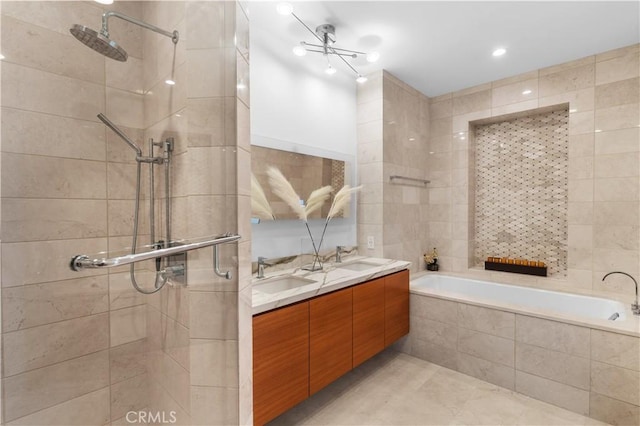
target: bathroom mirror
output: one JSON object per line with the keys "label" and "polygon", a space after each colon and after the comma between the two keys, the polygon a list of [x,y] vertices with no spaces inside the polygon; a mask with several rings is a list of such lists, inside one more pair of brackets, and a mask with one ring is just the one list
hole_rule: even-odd
{"label": "bathroom mirror", "polygon": [[[334,194],[346,184],[352,185],[352,160],[342,154],[325,151],[311,147],[289,142],[252,136],[251,167],[252,172],[262,187],[269,203],[277,220],[283,220],[298,219],[287,205],[272,193],[266,172],[269,166],[277,167],[290,182],[298,195],[305,200],[313,190],[330,184],[334,189]],[[321,208],[310,216],[311,219],[325,219],[331,206],[332,197]],[[347,217],[351,214],[349,208],[336,217]]]}

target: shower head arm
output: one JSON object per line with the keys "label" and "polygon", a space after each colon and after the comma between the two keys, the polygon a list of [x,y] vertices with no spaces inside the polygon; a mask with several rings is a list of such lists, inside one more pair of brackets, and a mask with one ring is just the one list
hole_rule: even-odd
{"label": "shower head arm", "polygon": [[160,28],[137,19],[123,14],[118,12],[112,11],[108,11],[102,14],[102,29],[101,31],[102,35],[108,38],[109,37],[108,24],[108,19],[113,16],[142,27],[171,38],[174,44],[178,44],[177,43],[179,39],[179,34],[177,30],[170,32],[164,30]]}

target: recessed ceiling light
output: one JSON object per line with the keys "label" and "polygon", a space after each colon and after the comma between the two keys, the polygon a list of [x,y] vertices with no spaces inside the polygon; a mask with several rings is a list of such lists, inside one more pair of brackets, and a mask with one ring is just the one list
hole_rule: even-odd
{"label": "recessed ceiling light", "polygon": [[596,128],[595,133],[599,133],[603,131],[601,129],[597,129]]}
{"label": "recessed ceiling light", "polygon": [[367,81],[368,80],[367,77],[365,77],[361,75],[359,75],[356,80],[359,83],[363,83]]}
{"label": "recessed ceiling light", "polygon": [[429,154],[434,154],[434,151],[429,151]]}
{"label": "recessed ceiling light", "polygon": [[409,140],[410,141],[415,141],[415,138],[414,137],[410,137]]}
{"label": "recessed ceiling light", "polygon": [[112,0],[94,0],[98,3],[108,5],[113,4],[114,1]]}
{"label": "recessed ceiling light", "polygon": [[166,81],[165,79],[165,83],[168,85],[175,85],[176,83],[175,81],[171,79],[167,79]]}
{"label": "recessed ceiling light", "polygon": [[532,90],[526,89],[528,90],[524,90],[522,93],[523,95],[527,95],[532,93]]}
{"label": "recessed ceiling light", "polygon": [[5,58],[5,56],[1,54],[0,55],[0,60],[6,59]]}
{"label": "recessed ceiling light", "polygon": [[284,15],[288,15],[292,13],[293,11],[293,7],[291,3],[283,2],[277,4],[276,9],[279,14]]}
{"label": "recessed ceiling light", "polygon": [[504,48],[498,48],[494,50],[492,54],[494,57],[498,57],[503,55],[506,53],[506,49]]}
{"label": "recessed ceiling light", "polygon": [[573,113],[577,112],[577,109],[573,108],[575,109],[569,109],[569,113]]}

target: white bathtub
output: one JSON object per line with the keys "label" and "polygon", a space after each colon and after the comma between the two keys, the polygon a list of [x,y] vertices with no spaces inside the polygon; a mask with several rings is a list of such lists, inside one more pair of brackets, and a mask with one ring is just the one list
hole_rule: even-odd
{"label": "white bathtub", "polygon": [[[411,292],[413,293],[458,300],[521,313],[528,313],[547,318],[557,318],[574,323],[586,323],[591,326],[619,331],[626,331],[635,334],[640,332],[640,317],[633,317],[625,303],[608,299],[520,286],[502,284],[444,275],[434,274],[420,277],[411,281]],[[619,317],[613,321],[608,319],[617,313]]]}

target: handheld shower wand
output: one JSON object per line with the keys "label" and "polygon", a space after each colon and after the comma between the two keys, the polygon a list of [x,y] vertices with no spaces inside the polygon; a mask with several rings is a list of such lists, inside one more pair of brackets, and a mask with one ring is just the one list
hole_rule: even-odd
{"label": "handheld shower wand", "polygon": [[99,113],[97,116],[102,122],[121,138],[133,149],[136,151],[137,157],[142,157],[142,150],[125,134],[117,127],[103,114]]}
{"label": "handheld shower wand", "polygon": [[[169,154],[164,157],[155,157],[153,151],[154,142],[151,141],[149,157],[143,157],[141,148],[134,142],[121,130],[104,115],[101,113],[96,116],[108,127],[129,145],[136,153],[137,172],[136,175],[136,191],[134,211],[134,219],[132,241],[131,254],[135,254],[137,245],[141,184],[141,163],[147,163],[151,164],[150,199],[149,213],[150,217],[150,233],[153,249],[161,248],[160,244],[165,245],[161,242],[155,244],[154,227],[154,211],[155,205],[153,195],[154,186],[153,175],[153,164],[165,164],[167,167],[170,160]],[[130,269],[130,276],[132,284],[136,290],[144,294],[152,294],[163,288],[169,278],[169,275],[161,273],[160,269],[161,263],[161,258],[157,257],[155,262],[156,270],[155,288],[152,290],[145,290],[138,285],[135,275],[135,264],[131,262]],[[169,223],[167,220],[167,237],[169,234]],[[169,207],[168,202],[169,197],[167,192],[167,212]],[[168,181],[168,173],[164,177]],[[163,281],[158,282],[159,276]],[[168,183],[165,185],[168,189]]]}

